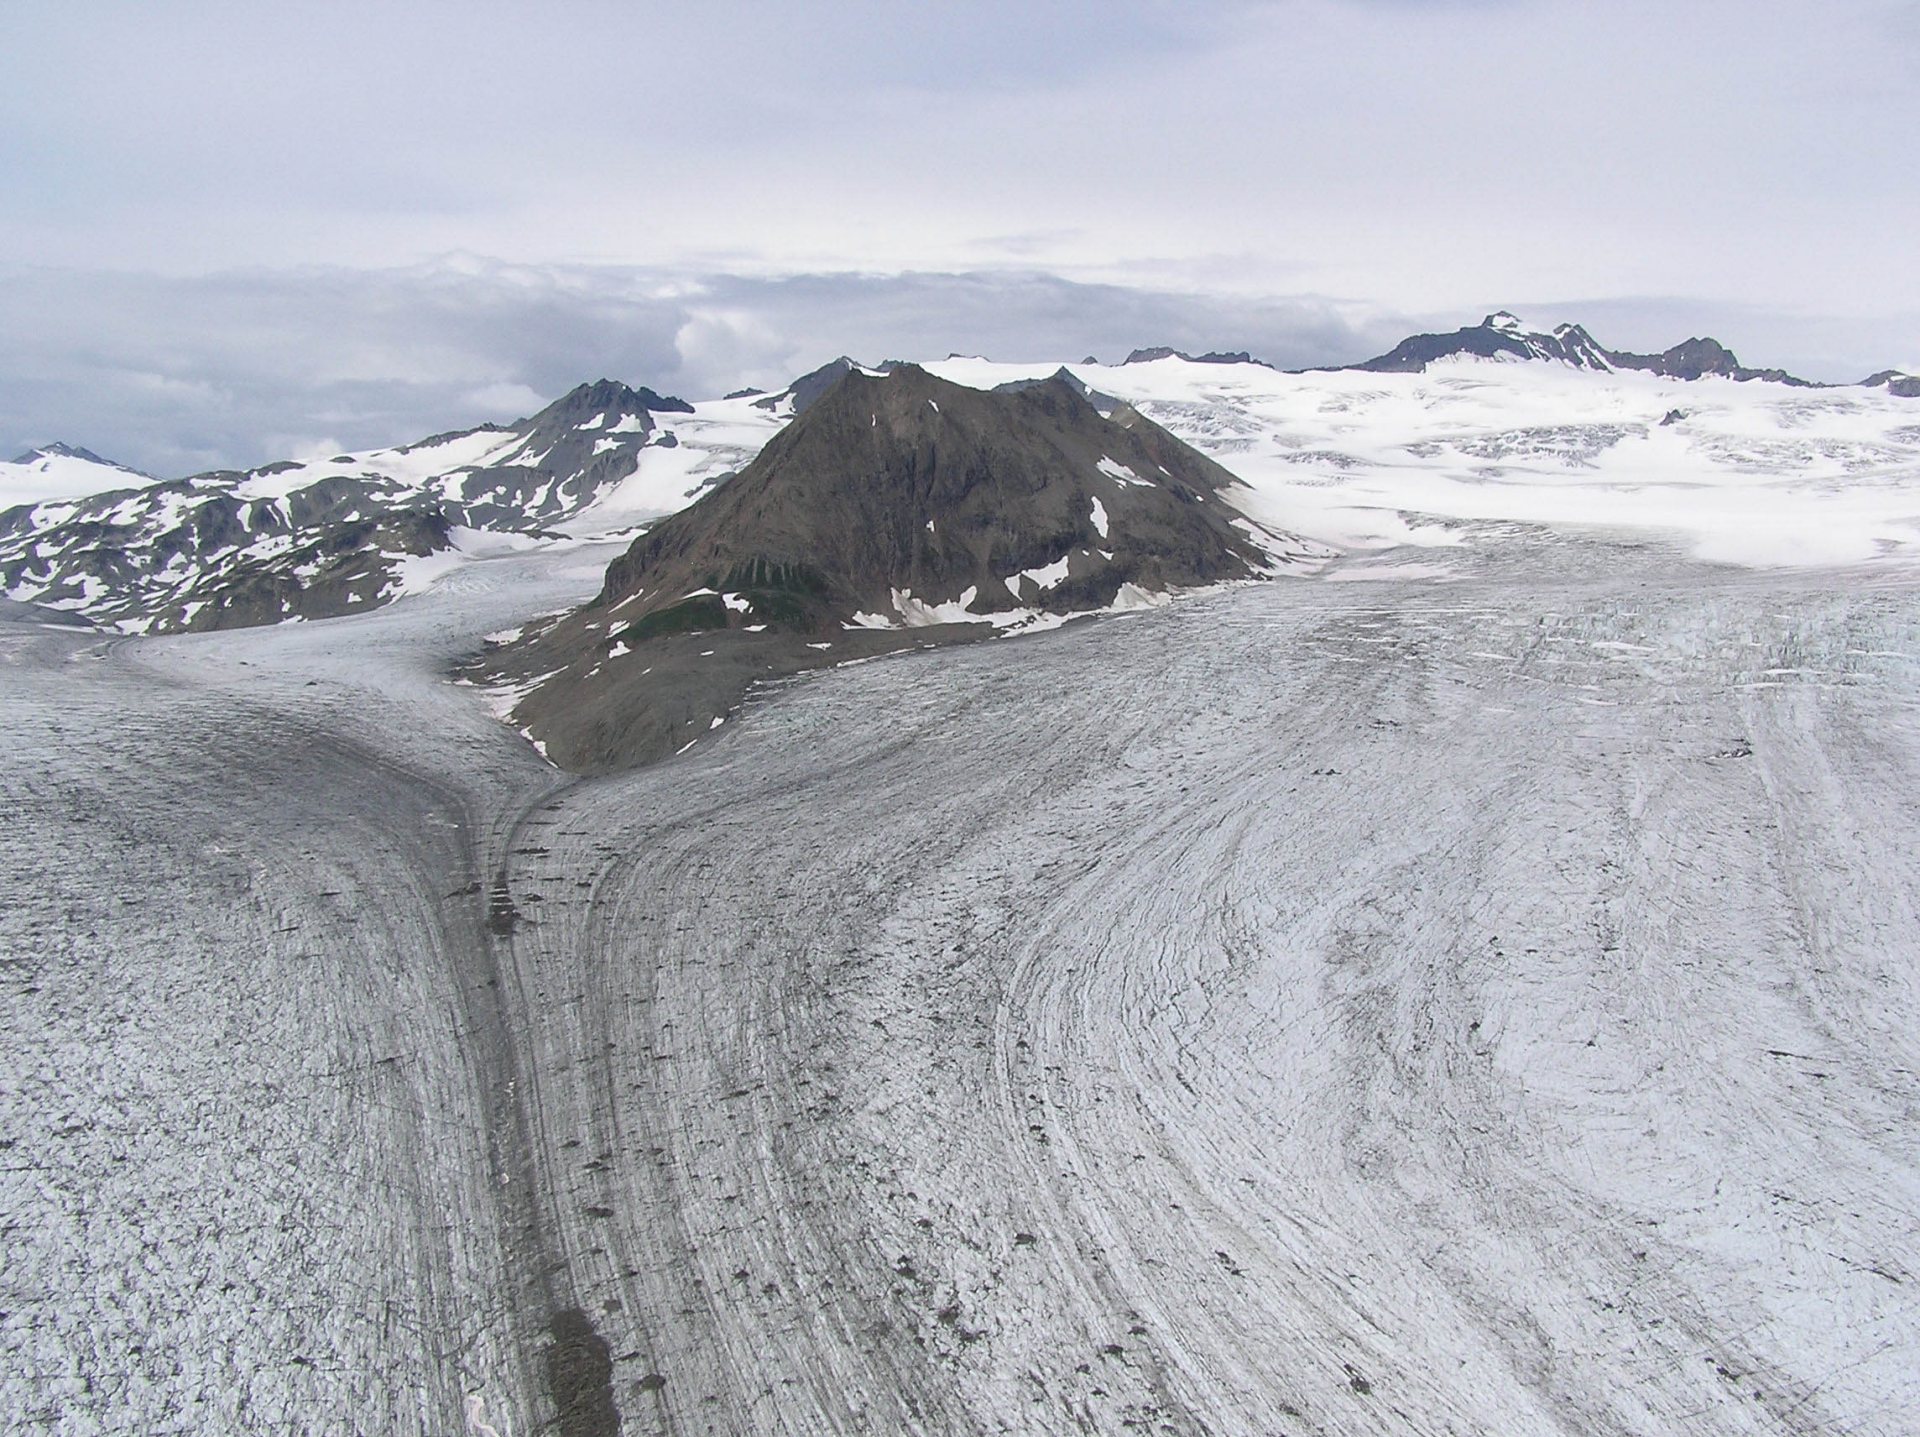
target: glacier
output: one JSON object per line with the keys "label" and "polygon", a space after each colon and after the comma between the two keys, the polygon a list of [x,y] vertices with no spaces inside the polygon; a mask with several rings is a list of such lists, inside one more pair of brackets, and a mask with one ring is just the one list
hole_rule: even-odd
{"label": "glacier", "polygon": [[[556,773],[449,670],[482,642],[591,597],[620,537],[479,546],[384,609],[328,621],[150,638],[0,616],[1,959],[0,1406],[25,1430],[667,1433],[1909,1434],[1920,1424],[1920,978],[1920,621],[1914,547],[1920,420],[1895,397],[1459,361],[1415,375],[1307,375],[1170,359],[1076,370],[1236,470],[1246,512],[1338,546],[1323,569],[1019,637],[834,669],[766,689],[673,761],[591,781]],[[1054,370],[956,359],[930,368],[981,387]]]}

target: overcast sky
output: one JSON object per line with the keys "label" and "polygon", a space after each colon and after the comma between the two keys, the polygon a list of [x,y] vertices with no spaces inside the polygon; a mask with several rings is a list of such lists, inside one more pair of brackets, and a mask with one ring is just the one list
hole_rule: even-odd
{"label": "overcast sky", "polygon": [[783,379],[845,350],[868,360],[983,350],[1005,358],[1116,356],[1138,344],[1247,349],[1287,365],[1363,359],[1417,327],[1453,327],[1502,306],[1543,322],[1579,318],[1617,347],[1656,348],[1711,331],[1750,361],[1843,380],[1889,364],[1920,368],[1920,182],[1920,5],[1910,0],[1060,0],[605,3],[4,0],[0,14],[0,452],[65,438],[162,473],[382,442],[525,412],[579,380],[608,375],[696,397]]}

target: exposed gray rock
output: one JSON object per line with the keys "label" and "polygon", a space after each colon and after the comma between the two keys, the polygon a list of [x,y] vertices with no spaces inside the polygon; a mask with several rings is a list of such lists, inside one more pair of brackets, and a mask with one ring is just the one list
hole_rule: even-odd
{"label": "exposed gray rock", "polygon": [[994,393],[1017,392],[1055,381],[1064,382],[1076,390],[1104,416],[1110,416],[1123,407],[1125,402],[1113,396],[1096,390],[1063,366],[1047,379],[1030,379],[1014,380],[995,386]]}
{"label": "exposed gray rock", "polygon": [[[1167,346],[1151,346],[1133,350],[1122,364],[1151,362],[1168,358],[1178,358],[1188,362],[1219,364],[1258,364],[1269,368],[1265,361],[1255,359],[1248,351],[1223,352],[1213,351],[1195,355]],[[1090,364],[1096,362],[1090,357],[1085,362]]]}
{"label": "exposed gray rock", "polygon": [[755,407],[770,410],[777,410],[784,404],[794,416],[803,413],[809,408],[844,376],[860,367],[853,359],[843,355],[796,379],[782,392],[755,401]]}
{"label": "exposed gray rock", "polygon": [[1643,355],[1620,351],[1608,352],[1607,356],[1613,367],[1649,371],[1671,378],[1693,380],[1712,375],[1730,378],[1741,382],[1759,380],[1806,388],[1822,387],[1776,368],[1756,369],[1742,365],[1731,351],[1714,339],[1693,337],[1657,355]]}
{"label": "exposed gray rock", "polygon": [[1551,359],[1585,368],[1610,369],[1604,352],[1579,325],[1561,325],[1551,335],[1526,330],[1515,316],[1502,312],[1487,316],[1479,324],[1443,334],[1428,333],[1411,336],[1387,353],[1349,368],[1378,372],[1420,372],[1436,360],[1464,355],[1484,358]]}
{"label": "exposed gray rock", "polygon": [[1562,324],[1549,333],[1528,330],[1514,315],[1503,311],[1486,317],[1480,324],[1451,332],[1421,334],[1409,337],[1387,353],[1347,368],[1376,372],[1423,372],[1433,361],[1462,356],[1556,361],[1582,368],[1606,371],[1625,369],[1651,372],[1688,381],[1715,374],[1741,381],[1761,380],[1801,387],[1822,387],[1778,369],[1753,369],[1740,364],[1734,353],[1712,338],[1693,337],[1657,355],[1605,349],[1579,324]]}
{"label": "exposed gray rock", "polygon": [[1905,398],[1920,398],[1920,376],[1893,369],[1887,369],[1870,376],[1861,382],[1863,387],[1879,387],[1887,389],[1890,394]]}

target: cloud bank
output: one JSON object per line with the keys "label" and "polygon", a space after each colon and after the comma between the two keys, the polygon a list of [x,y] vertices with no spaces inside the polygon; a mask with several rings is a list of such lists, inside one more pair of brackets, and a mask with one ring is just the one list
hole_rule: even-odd
{"label": "cloud bank", "polygon": [[1288,364],[1338,363],[1373,351],[1394,325],[1351,321],[1328,301],[1244,301],[1080,283],[1042,274],[680,276],[619,267],[519,266],[462,259],[396,271],[305,269],[174,277],[40,269],[0,276],[0,450],[65,439],[162,475],[404,441],[449,428],[522,416],[579,382],[606,376],[703,399],[744,386],[773,387],[845,351],[864,359],[941,357],[952,351],[1019,357],[1121,357],[1138,344],[1246,348]]}
{"label": "cloud bank", "polygon": [[697,275],[621,266],[520,265],[458,257],[420,266],[375,271],[319,267],[173,276],[40,268],[0,271],[0,455],[63,439],[163,476],[411,441],[437,431],[524,416],[579,382],[607,376],[698,399],[749,386],[771,389],[833,357],[931,359],[958,352],[1015,360],[1121,359],[1133,348],[1161,343],[1192,351],[1243,349],[1284,368],[1351,363],[1383,351],[1413,330],[1454,327],[1504,305],[1541,324],[1578,318],[1615,346],[1660,349],[1692,333],[1715,333],[1754,363],[1783,364],[1822,379],[1851,380],[1900,357],[1915,317],[1887,316],[1875,358],[1856,357],[1860,325],[1673,300],[1593,299],[1529,304],[1506,297],[1453,313],[1403,314],[1318,295],[1256,300],[1235,294],[1103,284],[1020,270],[899,274]]}

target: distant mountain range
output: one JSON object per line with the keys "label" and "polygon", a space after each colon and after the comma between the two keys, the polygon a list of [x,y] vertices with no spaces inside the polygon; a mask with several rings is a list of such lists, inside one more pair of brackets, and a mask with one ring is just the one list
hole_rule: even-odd
{"label": "distant mountain range", "polygon": [[[628,531],[681,509],[752,461],[769,440],[846,386],[853,395],[883,375],[905,375],[903,394],[935,381],[899,360],[866,367],[843,355],[770,395],[748,390],[698,404],[609,380],[581,385],[531,417],[508,425],[485,424],[389,449],[160,481],[74,445],[52,444],[0,465],[0,597],[132,631],[166,632],[321,618],[364,611],[427,583],[458,558],[495,546]],[[1416,374],[1441,361],[1475,360],[1549,363],[1597,373],[1642,372],[1681,382],[1710,378],[1821,388],[1777,369],[1749,369],[1717,340],[1694,338],[1656,355],[1606,349],[1578,324],[1540,332],[1501,312],[1450,333],[1417,335],[1348,371]],[[896,584],[936,608],[975,588],[975,620],[990,623],[1017,597],[993,594],[1000,573],[916,569],[911,564],[858,594],[837,577],[834,600],[886,608],[885,591]],[[1015,570],[1049,567],[1069,530],[1056,514],[1031,533],[1000,532],[993,562],[1022,558]],[[1084,583],[1088,607],[1112,598],[1095,591],[1134,562],[1125,549],[1081,544],[1088,554],[1113,550],[1098,577],[1076,570],[1035,609],[1053,613]],[[1228,367],[1262,364],[1246,352],[1189,354],[1157,346],[1133,351],[1121,367],[1171,362]],[[927,400],[977,434],[998,420],[964,391]],[[1057,377],[1095,415],[1117,413],[1122,404],[1063,369]],[[1861,385],[1901,398],[1920,398],[1920,377],[1885,369]],[[1149,575],[1171,588],[1206,580],[1204,564]],[[709,534],[707,562],[718,561],[726,535]],[[924,442],[945,446],[961,431],[949,427]]]}
{"label": "distant mountain range", "polygon": [[1443,334],[1423,334],[1410,337],[1385,354],[1351,367],[1374,372],[1420,372],[1437,360],[1465,356],[1491,359],[1548,360],[1600,371],[1638,370],[1687,381],[1716,376],[1744,382],[1759,380],[1799,387],[1821,387],[1777,369],[1754,369],[1741,365],[1734,353],[1712,338],[1691,338],[1657,355],[1605,349],[1579,324],[1562,324],[1549,333],[1528,330],[1514,314],[1502,312],[1488,316],[1478,325]]}
{"label": "distant mountain range", "polygon": [[[1556,362],[1603,372],[1642,371],[1689,382],[1714,375],[1738,381],[1765,381],[1806,388],[1845,388],[1802,379],[1776,368],[1751,368],[1741,364],[1736,355],[1714,338],[1693,337],[1656,355],[1604,348],[1581,324],[1562,324],[1549,331],[1530,330],[1513,314],[1503,311],[1485,317],[1479,324],[1447,332],[1412,335],[1382,355],[1356,364],[1320,367],[1319,373],[1346,369],[1388,373],[1421,373],[1432,363],[1455,358]],[[1131,364],[1174,358],[1196,363],[1266,363],[1245,352],[1190,354],[1165,346],[1136,349],[1122,363]],[[1861,386],[1886,388],[1900,397],[1920,398],[1920,377],[1888,368],[1859,382]]]}

